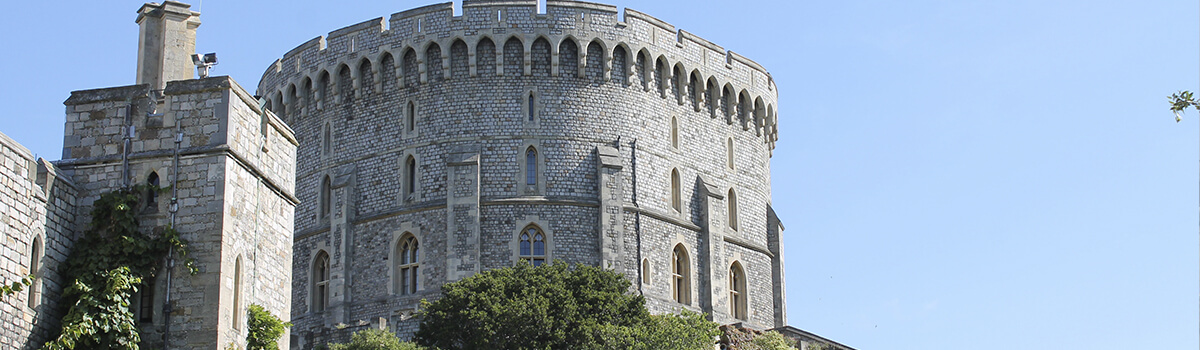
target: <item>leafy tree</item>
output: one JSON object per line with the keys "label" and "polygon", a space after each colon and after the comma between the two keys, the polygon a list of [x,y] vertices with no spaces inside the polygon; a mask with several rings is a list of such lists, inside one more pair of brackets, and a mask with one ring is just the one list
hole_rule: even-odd
{"label": "leafy tree", "polygon": [[345,344],[329,344],[329,350],[422,350],[423,348],[411,342],[402,342],[396,337],[394,333],[384,330],[374,329],[366,329],[352,334],[351,341]]}
{"label": "leafy tree", "polygon": [[699,314],[651,316],[646,309],[643,297],[627,294],[630,284],[623,275],[588,265],[572,265],[556,262],[536,267],[523,263],[513,267],[490,270],[442,287],[442,298],[433,303],[422,301],[422,323],[415,337],[418,344],[445,349],[604,349],[617,348],[640,349],[712,349],[717,326]]}
{"label": "leafy tree", "polygon": [[1192,92],[1188,91],[1180,91],[1170,96],[1169,99],[1172,105],[1170,109],[1175,114],[1177,123],[1182,120],[1182,113],[1185,112],[1188,107],[1193,107],[1200,111],[1200,101],[1196,100]]}
{"label": "leafy tree", "polygon": [[279,350],[278,341],[283,334],[286,327],[292,326],[292,324],[283,322],[260,305],[251,304],[248,311],[249,316],[247,322],[248,329],[247,336],[247,350]]}
{"label": "leafy tree", "polygon": [[32,285],[34,279],[34,275],[27,275],[20,280],[13,282],[10,284],[0,284],[0,296],[8,296],[22,291],[26,287]]}

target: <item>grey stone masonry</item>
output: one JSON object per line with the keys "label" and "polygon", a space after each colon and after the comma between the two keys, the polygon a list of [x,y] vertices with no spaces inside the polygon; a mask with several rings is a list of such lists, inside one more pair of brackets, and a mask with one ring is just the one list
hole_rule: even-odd
{"label": "grey stone masonry", "polygon": [[189,257],[194,258],[200,273],[192,276],[177,266],[172,272],[162,271],[155,276],[148,299],[156,305],[168,304],[167,308],[153,307],[152,315],[140,315],[143,345],[173,349],[208,349],[245,346],[246,309],[255,303],[287,321],[290,317],[291,294],[287,288],[291,282],[293,215],[298,200],[293,196],[296,141],[290,128],[270,112],[260,109],[255,99],[228,76],[168,82],[160,94],[145,85],[139,85],[72,92],[67,102],[67,132],[64,143],[64,159],[56,163],[78,189],[79,212],[87,212],[102,193],[155,178],[173,192],[143,209],[140,220],[147,233],[172,225],[188,243]]}
{"label": "grey stone masonry", "polygon": [[29,150],[14,141],[0,132],[0,230],[3,234],[3,242],[0,246],[0,283],[10,284],[30,275],[35,277],[33,284],[13,295],[0,298],[0,318],[5,319],[5,326],[0,328],[0,349],[38,349],[58,327],[61,316],[58,301],[64,287],[59,274],[59,267],[71,250],[75,239],[76,189],[70,180],[59,176],[59,171],[53,164],[41,159],[34,159]]}
{"label": "grey stone masonry", "polygon": [[[268,67],[256,91],[295,132],[298,144],[293,272],[293,347],[306,349],[345,338],[362,327],[383,327],[409,338],[419,320],[413,317],[417,300],[437,298],[441,285],[527,258],[599,265],[627,275],[653,312],[702,311],[720,323],[740,322],[761,329],[784,325],[783,277],[779,265],[779,236],[770,220],[770,158],[777,138],[777,89],[769,73],[757,63],[641,12],[595,3],[548,0],[543,14],[533,0],[465,1],[457,16],[450,3],[430,5],[344,27],[294,48]],[[674,300],[671,253],[679,245],[688,255],[686,299]],[[744,316],[733,314],[728,276],[739,265],[747,282],[736,291],[746,299]],[[396,260],[400,237],[414,237],[421,247],[417,263]],[[329,281],[315,279],[315,258],[326,253],[331,259]],[[417,266],[416,293],[395,287],[414,278],[400,275],[402,265]],[[318,284],[328,289],[328,306],[314,301]],[[539,240],[521,241],[524,232],[540,232]]]}

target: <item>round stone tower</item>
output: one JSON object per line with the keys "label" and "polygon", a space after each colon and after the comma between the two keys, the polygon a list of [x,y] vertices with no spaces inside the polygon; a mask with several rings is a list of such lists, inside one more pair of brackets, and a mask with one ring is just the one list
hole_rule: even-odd
{"label": "round stone tower", "polygon": [[295,214],[292,345],[305,348],[343,338],[363,327],[385,327],[408,337],[418,325],[412,315],[420,298],[436,298],[441,284],[525,260],[535,264],[557,260],[603,266],[627,275],[655,313],[689,309],[709,313],[714,321],[767,328],[786,325],[780,225],[771,208],[769,159],[777,137],[777,91],[770,74],[757,63],[651,16],[627,8],[622,19],[613,5],[549,0],[541,13],[535,0],[466,0],[457,14],[450,2],[413,9],[336,30],[294,48],[267,69],[257,89],[269,108],[290,125],[299,141],[295,192],[301,202]]}

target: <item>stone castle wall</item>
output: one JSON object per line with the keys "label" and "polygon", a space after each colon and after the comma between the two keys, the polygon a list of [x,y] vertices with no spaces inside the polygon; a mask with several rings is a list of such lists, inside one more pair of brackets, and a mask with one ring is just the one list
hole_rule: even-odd
{"label": "stone castle wall", "polygon": [[[299,142],[296,187],[301,204],[296,210],[292,310],[295,340],[305,347],[343,338],[357,328],[385,326],[409,336],[417,324],[412,315],[419,298],[435,298],[439,286],[483,270],[515,264],[519,230],[533,223],[549,235],[547,258],[609,267],[628,275],[656,313],[687,308],[711,313],[718,323],[746,322],[761,328],[783,325],[782,272],[777,220],[770,220],[770,156],[776,140],[776,90],[769,74],[754,62],[638,11],[626,10],[622,21],[613,6],[569,1],[548,1],[545,15],[537,13],[535,1],[464,1],[462,15],[455,15],[449,3],[423,7],[343,28],[292,49],[266,71],[257,90],[293,129]],[[396,292],[392,258],[399,238],[407,233],[421,242],[419,290],[415,295]],[[691,296],[686,304],[672,300],[670,254],[676,245],[684,246],[690,261]],[[740,320],[729,313],[728,274],[735,261],[747,274],[748,316]],[[320,251],[330,256],[329,305],[325,310],[314,310],[312,262]],[[528,185],[525,151],[534,146],[537,184]],[[671,204],[672,171],[678,172],[682,206],[678,211]],[[412,193],[407,189],[409,157],[417,166]],[[730,190],[736,198],[736,230],[729,222]],[[328,180],[329,214],[322,213],[323,185]]]}
{"label": "stone castle wall", "polygon": [[41,159],[35,159],[30,151],[0,132],[0,226],[4,240],[0,247],[0,283],[11,284],[31,274],[36,277],[32,285],[13,295],[5,296],[0,304],[0,318],[4,318],[6,326],[0,328],[0,348],[13,349],[38,349],[58,326],[60,317],[58,301],[64,287],[57,269],[72,249],[76,230],[76,189],[69,179],[62,178],[53,164]]}
{"label": "stone castle wall", "polygon": [[[172,202],[168,193],[139,211],[143,231],[152,232],[170,224],[170,214],[175,213],[174,228],[181,234],[200,273],[190,276],[179,260],[170,280],[170,345],[172,349],[213,348],[214,344],[245,346],[245,308],[256,303],[284,319],[289,319],[290,294],[285,287],[290,284],[291,240],[294,207],[297,202],[292,193],[296,142],[290,129],[271,113],[260,110],[254,98],[226,76],[169,82],[161,92],[151,91],[147,84],[73,92],[67,102],[67,132],[64,143],[64,159],[57,163],[78,187],[79,210],[86,213],[101,194],[129,184],[146,183],[154,173],[162,186],[170,186],[177,200]],[[164,270],[159,272],[153,282],[153,315],[140,324],[144,345],[160,346],[166,318],[160,306],[166,301],[168,279]],[[241,290],[239,308],[235,309],[234,293]],[[140,309],[140,295],[133,306]],[[129,153],[123,151],[128,137]]]}

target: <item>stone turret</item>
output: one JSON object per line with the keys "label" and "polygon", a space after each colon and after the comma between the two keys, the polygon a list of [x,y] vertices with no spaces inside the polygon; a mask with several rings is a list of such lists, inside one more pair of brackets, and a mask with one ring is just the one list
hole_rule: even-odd
{"label": "stone turret", "polygon": [[166,0],[164,3],[146,3],[138,11],[138,16],[135,22],[140,25],[138,47],[137,84],[149,84],[153,90],[163,90],[167,81],[190,79],[194,77],[192,72],[193,66],[190,57],[195,51],[196,29],[200,26],[199,12],[191,11],[189,4]]}

